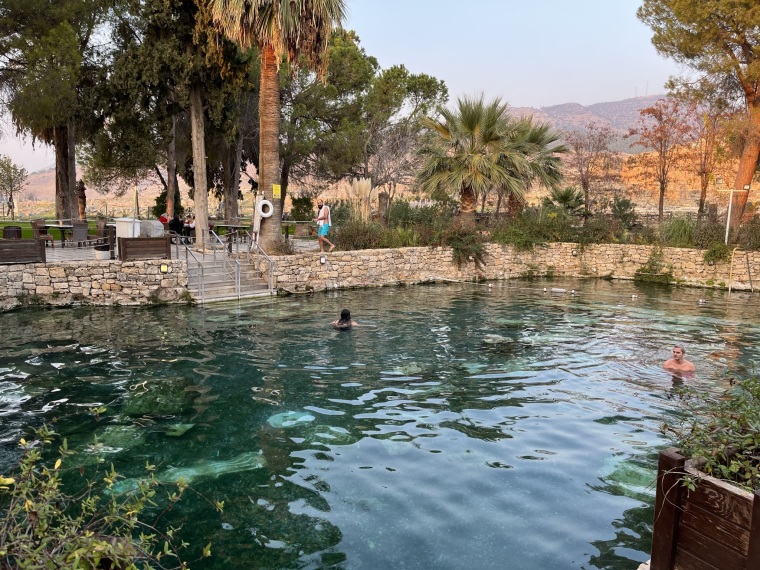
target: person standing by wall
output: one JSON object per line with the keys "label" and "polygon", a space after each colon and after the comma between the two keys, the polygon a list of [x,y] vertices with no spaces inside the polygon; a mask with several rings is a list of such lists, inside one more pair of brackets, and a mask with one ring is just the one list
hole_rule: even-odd
{"label": "person standing by wall", "polygon": [[318,198],[317,202],[318,212],[317,217],[312,220],[318,224],[318,240],[320,247],[320,252],[324,252],[324,245],[329,245],[328,253],[336,247],[327,237],[331,223],[330,207],[324,204],[323,198]]}

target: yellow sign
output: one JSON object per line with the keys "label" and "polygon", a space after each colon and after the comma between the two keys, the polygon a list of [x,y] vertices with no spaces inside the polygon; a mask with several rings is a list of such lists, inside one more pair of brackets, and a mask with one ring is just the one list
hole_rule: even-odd
{"label": "yellow sign", "polygon": [[273,198],[276,199],[280,199],[281,197],[281,185],[279,184],[273,184],[272,187]]}

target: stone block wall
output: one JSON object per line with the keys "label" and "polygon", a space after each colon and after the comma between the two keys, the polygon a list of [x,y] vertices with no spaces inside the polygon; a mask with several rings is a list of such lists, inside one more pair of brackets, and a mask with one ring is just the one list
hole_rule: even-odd
{"label": "stone block wall", "polygon": [[[609,244],[585,246],[569,243],[555,243],[536,247],[529,251],[516,251],[510,246],[487,244],[484,265],[478,267],[472,261],[458,268],[452,263],[452,250],[426,247],[304,254],[275,257],[275,274],[277,288],[294,293],[332,289],[480,279],[495,280],[522,277],[556,276],[561,277],[633,279],[636,271],[646,264],[657,249],[652,246]],[[750,290],[750,276],[755,286],[760,286],[760,252],[738,252],[732,269],[728,261],[710,265],[704,262],[702,250],[662,248],[662,272],[670,271],[677,283],[693,286],[727,288],[730,282],[733,289]]]}
{"label": "stone block wall", "polygon": [[[585,246],[569,243],[556,243],[536,247],[530,251],[516,251],[510,246],[487,244],[483,264],[479,268],[472,260],[458,268],[453,262],[452,250],[424,247],[302,254],[274,257],[274,274],[277,288],[294,293],[334,289],[482,279],[497,280],[525,277],[562,277],[632,279],[637,270],[646,264],[657,249],[651,246],[609,244]],[[188,299],[186,262],[179,260],[142,260],[128,262],[110,261],[65,262],[42,264],[0,265],[0,310],[11,309],[26,302],[60,305],[66,304],[131,305],[184,301]],[[728,262],[705,264],[702,250],[661,248],[663,272],[670,271],[676,283],[699,287],[731,288],[737,290],[749,290],[751,285],[760,287],[760,252],[737,251],[733,266]],[[169,265],[169,274],[160,273],[160,264]]]}
{"label": "stone block wall", "polygon": [[[62,305],[69,304],[128,305],[148,304],[158,302],[175,302],[185,297],[187,282],[186,262],[178,260],[145,260],[125,262],[112,260],[108,261],[87,261],[6,265],[0,265],[0,309],[9,309],[25,303],[32,303]],[[168,264],[169,272],[165,274],[160,273],[160,264]]]}

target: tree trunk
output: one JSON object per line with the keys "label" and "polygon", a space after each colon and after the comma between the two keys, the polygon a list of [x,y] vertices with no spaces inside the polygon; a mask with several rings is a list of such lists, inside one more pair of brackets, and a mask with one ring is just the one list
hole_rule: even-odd
{"label": "tree trunk", "polygon": [[507,199],[507,211],[509,219],[515,219],[519,213],[521,208],[521,204],[519,200],[514,193],[510,192]]}
{"label": "tree trunk", "polygon": [[170,136],[167,151],[167,173],[166,188],[167,192],[166,201],[166,210],[168,218],[171,220],[173,217],[175,209],[175,197],[177,189],[176,182],[176,116],[172,114]]}
{"label": "tree trunk", "polygon": [[749,127],[743,150],[741,155],[733,188],[740,191],[734,193],[734,199],[731,211],[730,229],[733,235],[737,235],[748,199],[749,192],[743,192],[744,186],[751,185],[760,155],[760,91],[756,96],[754,101],[749,106]]}
{"label": "tree trunk", "polygon": [[275,53],[271,46],[265,46],[261,53],[261,70],[259,106],[260,124],[259,189],[263,196],[272,203],[273,213],[271,217],[262,219],[260,228],[259,241],[262,248],[266,250],[275,247],[280,241],[282,233],[282,208],[281,201],[273,198],[273,184],[278,184],[279,166],[279,129],[280,123],[279,78]]}
{"label": "tree trunk", "polygon": [[67,126],[58,126],[53,129],[53,135],[56,159],[56,178],[55,215],[57,219],[67,219],[71,218],[71,192],[69,187],[70,181],[69,171],[70,165],[68,148],[69,140]]}
{"label": "tree trunk", "polygon": [[590,215],[590,210],[591,212],[590,203],[590,189],[588,180],[583,180],[581,185],[582,187],[584,198],[584,226]]}
{"label": "tree trunk", "polygon": [[477,197],[471,186],[463,186],[460,191],[460,221],[463,226],[472,227],[475,225],[475,212],[477,204]]}
{"label": "tree trunk", "polygon": [[79,217],[80,220],[86,220],[86,187],[83,180],[79,180],[76,185],[77,201]]}
{"label": "tree trunk", "polygon": [[700,173],[700,195],[698,213],[698,217],[702,217],[705,212],[705,208],[707,192],[709,185],[709,173]]}
{"label": "tree trunk", "polygon": [[198,248],[204,248],[206,233],[208,229],[208,187],[206,169],[204,113],[202,103],[200,85],[196,82],[190,89],[192,146],[193,157],[194,191],[195,223],[196,241]]}
{"label": "tree trunk", "polygon": [[72,220],[79,219],[85,219],[79,217],[76,173],[75,140],[75,128],[72,120],[68,120],[68,160],[69,164],[68,171],[68,184],[70,196],[69,201],[70,212],[66,217]]}
{"label": "tree trunk", "polygon": [[664,198],[667,188],[667,180],[660,180],[659,187],[659,207],[658,205],[659,222],[661,223],[663,219],[664,209]]}

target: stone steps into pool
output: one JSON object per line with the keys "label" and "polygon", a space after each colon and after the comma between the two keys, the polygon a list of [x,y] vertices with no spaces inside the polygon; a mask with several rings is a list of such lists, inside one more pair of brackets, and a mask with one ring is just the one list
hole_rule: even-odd
{"label": "stone steps into pool", "polygon": [[253,263],[240,261],[240,285],[239,290],[235,282],[234,262],[217,259],[188,264],[188,290],[197,302],[202,303],[231,300],[261,296],[267,296],[271,294],[266,280],[260,270],[256,269]]}

